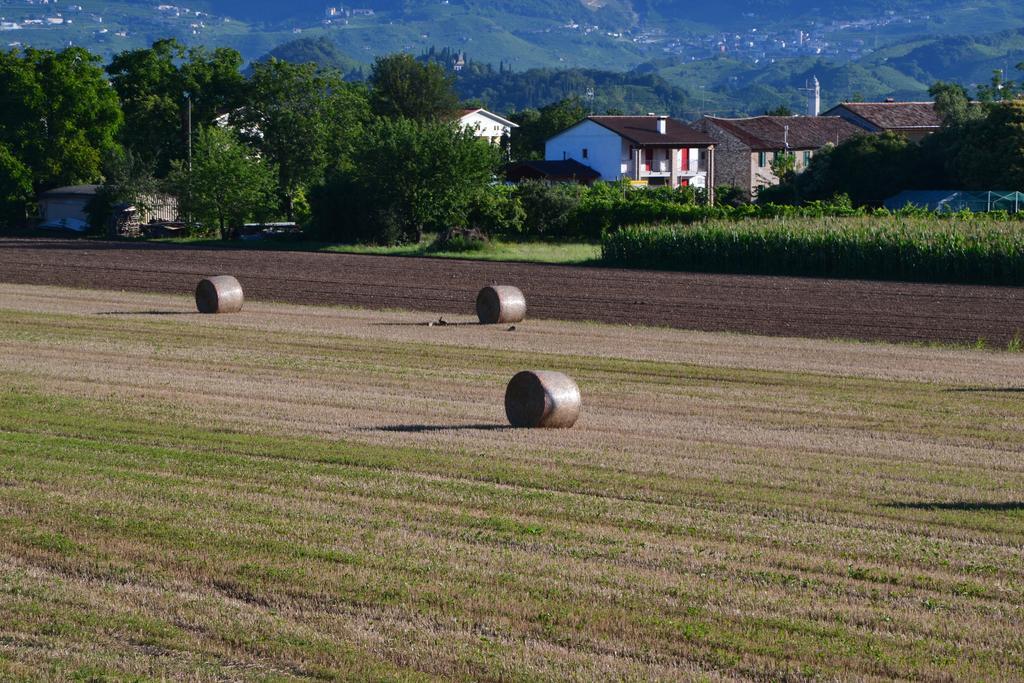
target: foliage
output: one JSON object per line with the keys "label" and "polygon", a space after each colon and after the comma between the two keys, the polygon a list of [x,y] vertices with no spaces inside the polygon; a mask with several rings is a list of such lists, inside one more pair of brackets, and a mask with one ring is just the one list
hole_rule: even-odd
{"label": "foliage", "polygon": [[1002,102],[989,106],[987,116],[979,120],[970,120],[950,131],[957,136],[960,144],[955,148],[951,161],[961,180],[963,189],[1024,189],[1024,99]]}
{"label": "foliage", "polygon": [[158,176],[163,177],[169,171],[171,160],[186,157],[188,105],[191,101],[193,127],[211,124],[216,116],[236,108],[241,101],[244,79],[240,72],[242,57],[237,51],[227,48],[217,48],[211,52],[202,47],[186,47],[176,40],[165,39],[154,42],[150,48],[126,51],[117,54],[106,68],[110,81],[120,98],[125,117],[122,141],[134,154],[152,163]]}
{"label": "foliage", "polygon": [[441,233],[426,249],[426,253],[465,253],[486,251],[491,247],[487,234],[477,229],[452,228]]}
{"label": "foliage", "polygon": [[252,74],[246,86],[245,105],[232,113],[231,122],[246,140],[277,168],[277,179],[283,212],[290,218],[294,217],[295,199],[304,189],[322,181],[328,166],[345,167],[370,113],[363,86],[345,83],[336,71],[319,71],[314,64],[297,64],[271,59],[253,65]]}
{"label": "foliage", "polygon": [[6,145],[0,143],[0,227],[6,227],[19,226],[26,218],[26,206],[32,195],[31,173],[11,152]]}
{"label": "foliage", "polygon": [[604,232],[614,230],[624,225],[660,221],[686,221],[697,220],[715,209],[699,205],[696,191],[692,188],[632,188],[625,182],[606,183],[598,182],[591,186],[531,180],[519,183],[512,192],[524,212],[519,234],[534,237],[555,237],[577,239],[596,239]]}
{"label": "foliage", "polygon": [[400,117],[423,122],[443,120],[453,114],[459,107],[459,100],[453,88],[453,79],[436,63],[421,63],[405,52],[376,58],[369,80],[371,89],[370,102],[375,115],[387,117]]}
{"label": "foliage", "polygon": [[228,228],[238,228],[249,218],[262,220],[270,216],[274,209],[275,169],[250,151],[231,130],[212,126],[198,128],[191,169],[181,160],[173,161],[168,179],[171,186],[176,192],[182,212],[192,218],[190,228],[209,235],[216,228],[218,236],[223,239],[229,235]]}
{"label": "foliage", "polygon": [[567,236],[570,232],[570,222],[574,213],[578,208],[585,190],[580,185],[569,183],[550,183],[540,180],[526,180],[516,186],[514,195],[522,207],[525,213],[522,229],[525,234],[536,236]]}
{"label": "foliage", "polygon": [[933,84],[928,91],[935,104],[935,109],[942,121],[944,126],[950,127],[964,124],[968,119],[980,117],[984,112],[983,108],[972,106],[966,89],[961,85],[954,83],[939,82]]}
{"label": "foliage", "polygon": [[488,235],[498,233],[514,235],[522,232],[523,224],[526,219],[526,213],[514,187],[500,184],[490,184],[474,195],[469,204],[466,222],[467,226],[481,230]]}
{"label": "foliage", "polygon": [[140,214],[146,214],[155,207],[156,200],[162,193],[161,182],[155,178],[153,162],[138,155],[130,149],[125,149],[108,159],[104,173],[104,181],[95,195],[86,206],[86,210],[91,228],[96,231],[101,231],[110,221],[114,207],[119,204],[134,205]]}
{"label": "foliage", "polygon": [[499,162],[499,150],[452,122],[443,123],[419,122],[404,118],[381,118],[370,125],[354,149],[352,169],[348,172],[335,171],[325,184],[311,192],[314,232],[323,238],[348,242],[371,242],[380,244],[419,243],[424,231],[440,232],[450,227],[466,225],[474,202],[490,181]]}
{"label": "foliage", "polygon": [[770,168],[772,173],[783,182],[791,180],[795,174],[795,169],[796,157],[794,153],[788,152],[776,152],[773,157],[770,163]]}
{"label": "foliage", "polygon": [[363,64],[353,59],[340,50],[337,44],[325,36],[304,37],[279,45],[257,61],[262,62],[269,61],[271,58],[295,64],[304,64],[311,63],[322,69],[339,72],[345,75],[346,80],[362,80],[363,76],[362,72]]}
{"label": "foliage", "polygon": [[509,119],[520,126],[512,132],[510,144],[511,157],[515,160],[544,159],[546,140],[585,118],[587,111],[578,97],[570,97],[542,107],[538,110],[530,109],[508,115]]}
{"label": "foliage", "polygon": [[603,258],[611,265],[643,268],[810,276],[941,281],[1024,286],[1024,234],[1020,222],[973,216],[939,217],[883,214],[853,218],[785,218],[738,222],[708,221],[686,226],[630,227],[605,235],[602,245]]}
{"label": "foliage", "polygon": [[805,172],[791,175],[778,185],[762,188],[758,195],[759,202],[768,203],[794,203],[811,200],[823,200],[840,193],[847,194],[855,204],[879,205],[883,200],[905,189],[918,187],[919,183],[926,183],[930,173],[920,170],[920,147],[897,133],[888,132],[884,134],[855,136],[836,146],[827,146],[815,154]]}
{"label": "foliage", "polygon": [[715,197],[716,203],[724,206],[737,207],[749,203],[747,196],[743,189],[735,186],[722,184],[715,187]]}
{"label": "foliage", "polygon": [[[35,191],[57,186],[91,182],[99,179],[102,159],[117,148],[116,136],[122,120],[116,95],[104,79],[97,57],[80,48],[68,48],[60,52],[30,49],[0,53],[0,143],[19,164],[7,161],[8,168],[22,167],[30,171]],[[15,177],[14,186],[22,182]]]}

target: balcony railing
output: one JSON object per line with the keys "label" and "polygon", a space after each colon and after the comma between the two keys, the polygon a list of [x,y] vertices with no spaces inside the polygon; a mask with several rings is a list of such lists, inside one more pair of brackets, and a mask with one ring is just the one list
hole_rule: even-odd
{"label": "balcony railing", "polygon": [[[668,177],[671,173],[670,160],[655,160],[649,164],[645,163],[641,163],[640,168],[640,178],[651,177]],[[676,175],[683,177],[692,177],[707,170],[704,164],[696,163],[698,164],[691,164],[688,169],[676,169]],[[633,177],[634,166],[632,162],[624,162],[622,165],[622,174],[628,177]]]}

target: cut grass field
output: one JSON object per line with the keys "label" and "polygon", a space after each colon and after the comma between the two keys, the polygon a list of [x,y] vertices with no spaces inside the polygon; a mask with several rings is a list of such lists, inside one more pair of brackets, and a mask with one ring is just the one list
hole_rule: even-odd
{"label": "cut grass field", "polygon": [[[1024,356],[1010,353],[786,339],[527,320],[514,332],[475,325],[425,326],[431,315],[252,303],[236,316],[196,316],[187,298],[6,285],[0,291],[0,623],[0,679],[500,679],[1015,679],[1024,665]],[[506,430],[501,405],[504,384],[516,370],[533,367],[566,370],[582,387],[585,413],[572,431]]]}

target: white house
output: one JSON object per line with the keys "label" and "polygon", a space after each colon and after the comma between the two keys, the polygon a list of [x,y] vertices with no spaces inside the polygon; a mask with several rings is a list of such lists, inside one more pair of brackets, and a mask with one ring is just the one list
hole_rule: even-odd
{"label": "white house", "polygon": [[510,135],[512,130],[519,127],[518,125],[498,115],[481,108],[461,110],[458,114],[458,122],[463,128],[474,130],[477,137],[485,138],[493,144],[500,144],[502,137]]}
{"label": "white house", "polygon": [[654,186],[713,188],[715,140],[681,121],[664,116],[649,115],[645,116],[590,116],[546,141],[545,160],[575,160],[595,170],[604,181],[627,179],[639,184]]}

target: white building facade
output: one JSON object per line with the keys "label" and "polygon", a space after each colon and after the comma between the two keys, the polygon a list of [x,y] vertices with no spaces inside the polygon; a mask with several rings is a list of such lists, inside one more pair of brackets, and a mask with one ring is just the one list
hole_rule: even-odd
{"label": "white building facade", "polygon": [[711,188],[714,165],[714,140],[680,121],[664,116],[591,116],[549,139],[545,147],[545,159],[553,161],[573,159],[595,170],[605,181],[629,180],[637,184],[656,186]]}
{"label": "white building facade", "polygon": [[502,138],[510,135],[512,130],[519,127],[518,125],[498,115],[481,108],[461,110],[458,121],[462,127],[473,131],[477,137],[486,139],[493,144],[500,144]]}

